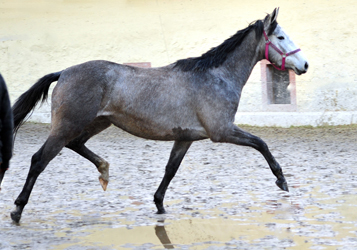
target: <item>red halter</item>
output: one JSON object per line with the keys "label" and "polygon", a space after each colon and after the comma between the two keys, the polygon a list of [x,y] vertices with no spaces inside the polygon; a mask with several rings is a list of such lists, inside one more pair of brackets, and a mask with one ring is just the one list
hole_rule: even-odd
{"label": "red halter", "polygon": [[[271,42],[268,37],[264,29],[263,33],[265,38],[265,56],[266,58],[271,64],[275,69],[283,71],[284,69],[285,71],[285,61],[287,56],[294,54],[300,51],[301,51],[301,49],[297,49],[293,51],[286,53],[284,53]],[[282,57],[282,64],[281,68],[280,68],[272,63],[269,59],[269,46],[270,46],[279,53]]]}

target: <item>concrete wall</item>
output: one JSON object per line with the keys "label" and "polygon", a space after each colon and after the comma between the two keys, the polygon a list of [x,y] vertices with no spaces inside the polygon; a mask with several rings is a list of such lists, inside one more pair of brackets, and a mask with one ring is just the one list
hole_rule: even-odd
{"label": "concrete wall", "polygon": [[[276,7],[280,7],[278,22],[300,47],[309,60],[310,68],[307,74],[296,77],[297,112],[264,112],[262,106],[262,94],[259,64],[254,70],[243,92],[236,122],[254,125],[271,125],[280,126],[303,125],[333,125],[357,123],[357,94],[356,57],[357,11],[354,0],[288,0],[282,1],[244,0],[222,0],[218,1],[188,0],[173,1],[157,0],[38,0],[0,0],[0,70],[8,85],[12,101],[29,88],[39,78],[48,73],[54,72],[89,60],[102,59],[120,63],[135,62],[151,62],[153,67],[163,66],[179,59],[200,55],[229,37],[256,19],[261,19]],[[50,105],[45,105],[34,113],[32,121],[50,122]]]}

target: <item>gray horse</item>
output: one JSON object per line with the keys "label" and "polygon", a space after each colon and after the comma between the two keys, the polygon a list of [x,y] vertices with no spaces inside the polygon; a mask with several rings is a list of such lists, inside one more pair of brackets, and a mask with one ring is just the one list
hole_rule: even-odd
{"label": "gray horse", "polygon": [[[242,90],[256,63],[266,57],[265,50],[272,63],[278,66],[284,64],[285,68],[294,70],[296,74],[306,73],[309,65],[299,49],[293,53],[286,53],[297,48],[287,35],[277,23],[278,8],[273,13],[241,30],[218,46],[211,49],[200,57],[184,59],[164,67],[146,69],[122,65],[106,61],[90,61],[43,77],[26,92],[21,95],[13,107],[15,128],[14,134],[39,102],[46,100],[51,82],[58,81],[52,95],[52,124],[50,134],[43,146],[33,155],[27,179],[22,191],[15,202],[16,210],[11,213],[12,221],[19,222],[23,211],[37,178],[55,156],[66,146],[95,164],[100,174],[99,180],[105,191],[109,180],[109,163],[88,149],[85,144],[91,137],[99,133],[113,124],[127,132],[140,137],[153,140],[174,141],[173,146],[163,179],[153,198],[159,213],[165,213],[163,202],[167,187],[177,171],[182,160],[193,141],[210,139],[214,142],[222,142],[253,147],[264,156],[277,180],[275,184],[283,190],[288,191],[288,187],[281,168],[270,152],[266,144],[261,139],[242,130],[233,124]],[[283,56],[267,44],[272,44],[285,54]]]}

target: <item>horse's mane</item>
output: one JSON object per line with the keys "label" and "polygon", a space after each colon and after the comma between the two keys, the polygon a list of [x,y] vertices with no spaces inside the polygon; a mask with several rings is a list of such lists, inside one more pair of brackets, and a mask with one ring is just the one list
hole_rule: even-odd
{"label": "horse's mane", "polygon": [[[178,60],[174,65],[174,67],[177,67],[184,71],[204,71],[211,68],[221,66],[225,61],[230,53],[240,46],[244,39],[250,32],[250,31],[255,30],[256,34],[256,38],[258,39],[263,35],[264,25],[262,20],[258,20],[251,23],[246,29],[240,30],[234,35],[226,40],[220,45],[211,49],[207,52],[203,54],[199,57],[196,57]],[[275,22],[269,27],[269,33],[274,31],[277,23]],[[276,25],[273,29],[273,24]]]}

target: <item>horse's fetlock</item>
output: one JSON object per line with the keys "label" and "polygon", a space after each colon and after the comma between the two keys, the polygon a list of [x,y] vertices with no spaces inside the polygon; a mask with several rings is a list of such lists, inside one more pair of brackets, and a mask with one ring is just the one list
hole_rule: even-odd
{"label": "horse's fetlock", "polygon": [[103,172],[107,173],[109,170],[109,163],[105,161],[103,161],[103,163],[102,161],[98,167],[98,171],[101,173],[105,173]]}
{"label": "horse's fetlock", "polygon": [[17,198],[14,203],[16,206],[22,206],[22,207],[26,205],[27,203],[27,201],[23,199],[19,198]]}
{"label": "horse's fetlock", "polygon": [[154,203],[157,204],[162,204],[163,202],[163,196],[158,194],[155,194],[154,197]]}

